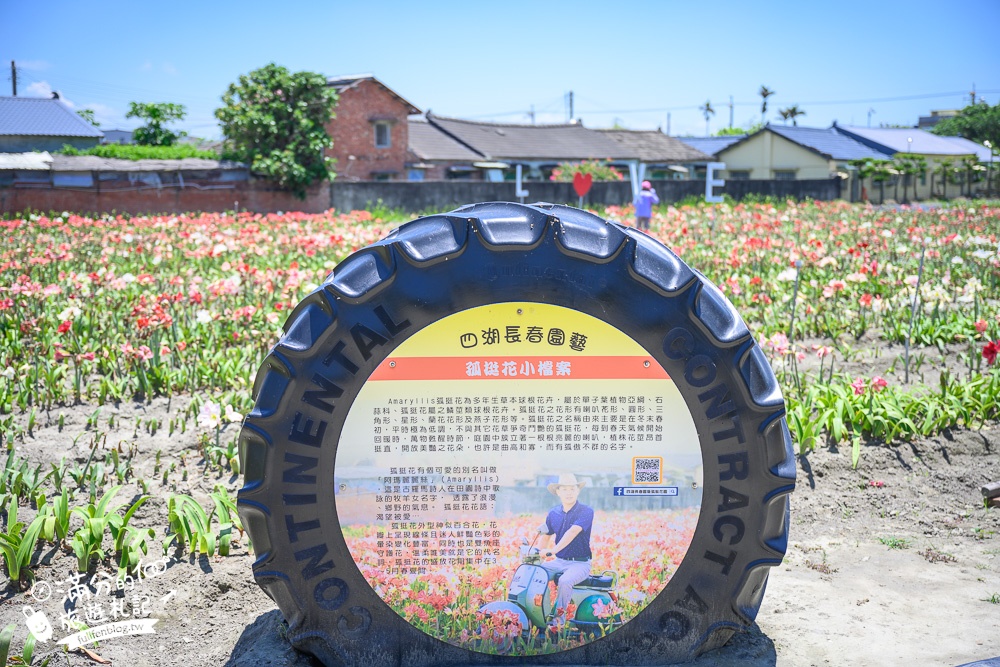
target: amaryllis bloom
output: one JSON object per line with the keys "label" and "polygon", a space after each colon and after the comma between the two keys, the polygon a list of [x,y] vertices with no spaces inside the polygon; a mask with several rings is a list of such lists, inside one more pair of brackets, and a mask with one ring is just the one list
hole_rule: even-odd
{"label": "amaryllis bloom", "polygon": [[882,391],[888,386],[888,382],[880,376],[875,376],[872,378],[871,385],[872,391],[877,393]]}
{"label": "amaryllis bloom", "polygon": [[241,422],[243,419],[243,415],[235,410],[231,404],[226,406],[225,414],[224,417],[227,422]]}
{"label": "amaryllis bloom", "polygon": [[982,334],[987,330],[988,325],[986,321],[981,319],[975,322],[975,328],[977,333]]}
{"label": "amaryllis bloom", "polygon": [[1000,341],[988,341],[982,351],[982,355],[989,365],[993,365],[996,361],[998,353],[1000,353]]}
{"label": "amaryllis bloom", "polygon": [[817,357],[821,358],[821,359],[832,354],[833,350],[832,346],[818,345],[813,345],[813,348],[816,352]]}
{"label": "amaryllis bloom", "polygon": [[866,389],[866,384],[863,378],[858,377],[850,386],[853,388],[855,395],[861,395],[865,393]]}
{"label": "amaryllis bloom", "polygon": [[859,304],[863,307],[870,307],[872,303],[872,294],[866,293],[861,296],[859,300]]}
{"label": "amaryllis bloom", "polygon": [[198,415],[197,420],[199,426],[203,427],[214,428],[221,425],[221,411],[220,406],[212,401],[206,401],[203,405]]}
{"label": "amaryllis bloom", "polygon": [[57,330],[60,334],[66,333],[70,330],[72,326],[72,322],[69,320],[64,320],[59,326]]}

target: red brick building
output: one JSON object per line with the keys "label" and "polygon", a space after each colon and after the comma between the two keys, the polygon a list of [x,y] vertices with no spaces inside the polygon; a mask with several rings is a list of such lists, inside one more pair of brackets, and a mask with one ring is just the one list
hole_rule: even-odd
{"label": "red brick building", "polygon": [[419,109],[400,96],[370,74],[329,78],[328,85],[336,89],[339,95],[335,118],[328,124],[327,130],[334,143],[333,148],[326,151],[327,155],[336,159],[335,170],[340,181],[406,180],[409,142],[408,116],[422,113]]}

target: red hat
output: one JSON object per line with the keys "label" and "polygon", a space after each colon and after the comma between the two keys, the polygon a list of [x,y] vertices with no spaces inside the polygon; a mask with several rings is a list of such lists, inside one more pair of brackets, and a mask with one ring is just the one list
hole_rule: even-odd
{"label": "red hat", "polygon": [[641,183],[641,188],[644,189],[651,189],[651,185],[650,181],[646,180]]}

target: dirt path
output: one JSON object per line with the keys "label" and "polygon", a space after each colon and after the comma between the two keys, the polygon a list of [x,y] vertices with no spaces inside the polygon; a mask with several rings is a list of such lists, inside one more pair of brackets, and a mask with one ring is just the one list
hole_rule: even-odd
{"label": "dirt path", "polygon": [[[865,446],[857,471],[850,468],[850,451],[820,450],[800,458],[798,488],[792,497],[791,539],[786,560],[773,573],[755,626],[724,648],[698,659],[697,665],[956,665],[1000,656],[1000,509],[984,509],[978,487],[1000,477],[1000,425],[991,425],[979,432],[961,431],[899,447]],[[156,618],[155,633],[105,640],[93,651],[117,665],[183,665],[187,667],[274,665],[315,665],[310,658],[296,654],[282,637],[280,613],[251,579],[251,556],[242,543],[227,557],[172,560],[164,572],[140,582],[123,597],[128,606],[135,602]],[[215,469],[206,473],[196,453],[198,436],[191,424],[183,434],[162,427],[152,435],[143,425],[154,417],[167,424],[187,403],[176,398],[168,408],[167,401],[102,409],[94,427],[86,423],[94,407],[63,408],[64,426],[58,429],[58,411],[42,416],[32,435],[17,445],[18,454],[45,466],[62,458],[85,463],[96,435],[101,448],[135,448],[135,477],[148,480],[152,500],[136,514],[135,524],[156,528],[158,545],[166,524],[165,495],[175,489],[192,495],[209,507],[208,493],[219,483],[234,494],[240,481]],[[27,603],[44,612],[61,638],[59,595],[39,602],[6,586],[0,600],[0,625],[18,621],[14,645],[18,651],[26,634],[22,606]],[[77,569],[74,554],[51,549],[42,552],[37,578],[54,584],[66,580]],[[52,643],[40,645],[36,656],[53,655],[52,665],[95,665],[82,654],[52,650]],[[166,485],[154,470],[157,450],[163,467],[178,464]],[[123,500],[138,496],[140,487],[130,480],[120,492]],[[91,599],[108,613],[111,596]],[[235,432],[232,424],[222,432],[223,441]],[[147,561],[160,557],[154,548]]]}

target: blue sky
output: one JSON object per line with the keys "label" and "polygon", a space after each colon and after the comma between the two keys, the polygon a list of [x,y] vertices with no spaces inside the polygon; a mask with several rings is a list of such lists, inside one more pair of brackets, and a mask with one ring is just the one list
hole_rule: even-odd
{"label": "blue sky", "polygon": [[93,108],[103,129],[132,128],[137,122],[123,117],[130,101],[169,101],[186,105],[188,117],[178,126],[197,136],[218,138],[221,134],[212,114],[227,86],[244,73],[270,62],[331,76],[369,72],[423,111],[460,118],[529,124],[532,106],[536,122],[565,122],[568,116],[567,92],[574,92],[574,114],[590,127],[665,128],[669,112],[671,134],[704,135],[707,123],[698,107],[709,100],[717,113],[710,120],[711,132],[729,124],[729,98],[734,97],[733,124],[742,127],[760,119],[760,85],[777,91],[768,101],[768,120],[780,123],[776,110],[795,104],[806,112],[799,125],[826,127],[833,121],[859,125],[884,123],[913,125],[932,109],[961,108],[973,89],[991,104],[1000,102],[1000,51],[994,29],[1000,22],[998,0],[841,1],[836,3],[616,1],[396,2],[197,2],[145,3],[98,0],[87,2],[0,0],[0,94],[11,94],[10,60],[18,62],[18,95],[46,95],[54,89],[76,109]]}

